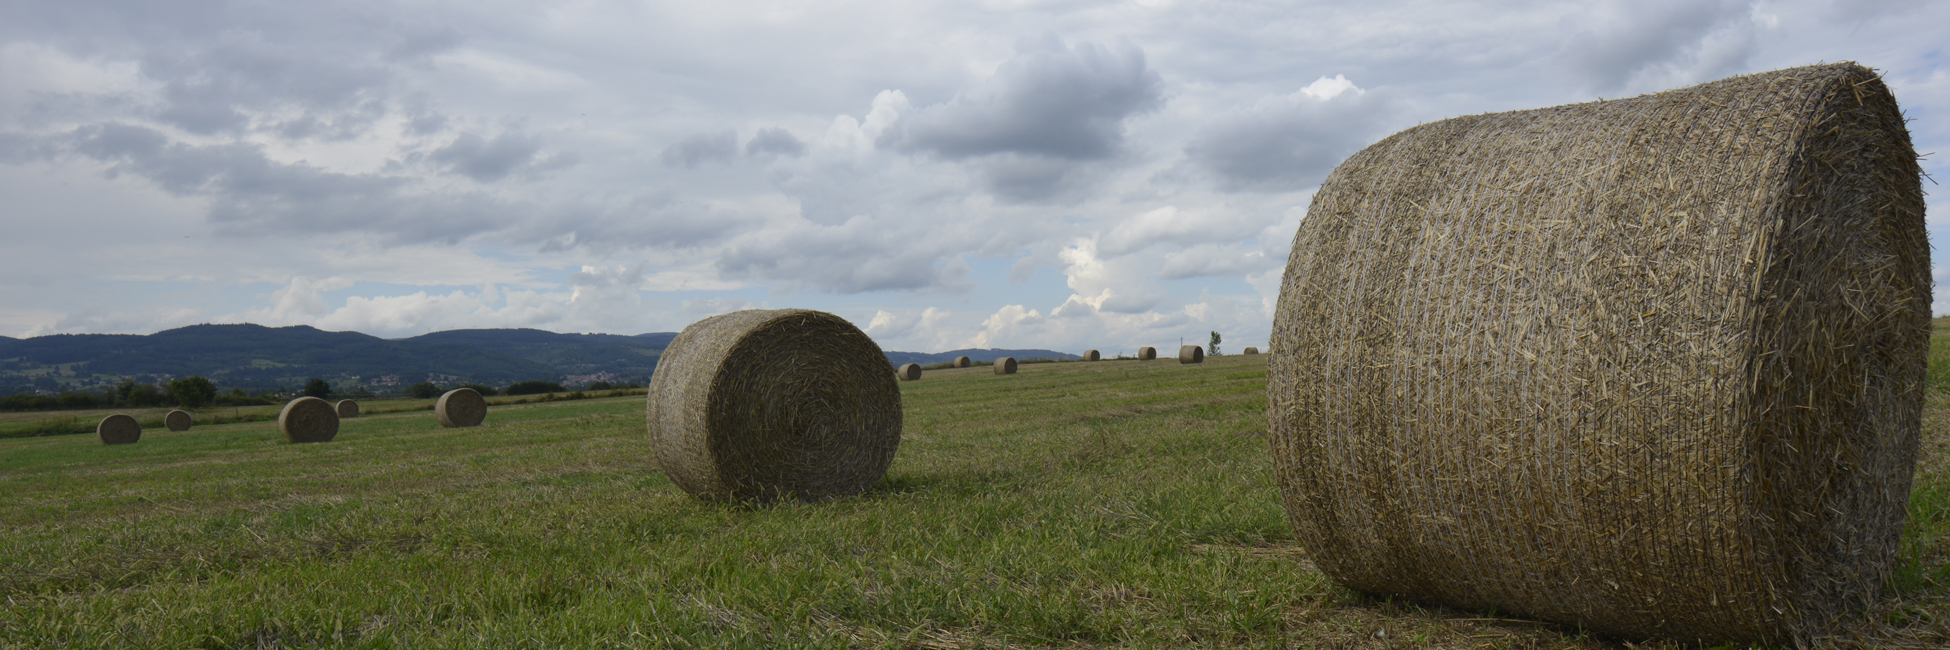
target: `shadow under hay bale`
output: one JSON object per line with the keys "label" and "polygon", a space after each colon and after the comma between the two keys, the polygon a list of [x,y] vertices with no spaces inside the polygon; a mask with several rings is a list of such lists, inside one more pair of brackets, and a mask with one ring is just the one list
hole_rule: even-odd
{"label": "shadow under hay bale", "polygon": [[973,364],[969,356],[958,356],[954,361],[954,368],[966,368],[971,366]]}
{"label": "shadow under hay bale", "polygon": [[358,417],[361,413],[361,407],[356,401],[349,399],[339,401],[335,405],[335,411],[341,419],[352,418]]}
{"label": "shadow under hay bale", "polygon": [[912,381],[920,379],[922,375],[922,370],[918,364],[911,363],[902,365],[897,372],[898,378],[904,381]]}
{"label": "shadow under hay bale", "polygon": [[165,426],[169,431],[178,432],[189,430],[193,424],[193,417],[191,413],[178,409],[173,410],[166,414],[164,421]]}
{"label": "shadow under hay bale", "polygon": [[332,405],[321,398],[306,396],[288,402],[278,416],[278,428],[288,441],[295,443],[316,443],[329,442],[335,437],[340,425],[340,419]]}
{"label": "shadow under hay bale", "polygon": [[105,417],[98,424],[97,431],[98,439],[105,445],[131,444],[138,442],[141,436],[141,427],[134,417],[124,414],[112,414]]}
{"label": "shadow under hay bale", "polygon": [[853,324],[832,314],[809,310],[743,310],[701,320],[687,327],[665,348],[647,392],[646,419],[658,466],[680,489],[705,500],[769,500],[787,496],[807,500],[843,497],[861,493],[880,480],[891,463],[900,440],[902,418],[900,388],[888,372],[885,353]]}
{"label": "shadow under hay bale", "polygon": [[1086,351],[1082,356],[1083,361],[1091,362],[1100,361],[1101,356],[1098,350],[1092,349]]}
{"label": "shadow under hay bale", "polygon": [[444,393],[437,401],[434,410],[437,422],[443,427],[452,428],[477,426],[483,422],[487,411],[487,404],[479,392],[471,388],[459,388]]}
{"label": "shadow under hay bale", "polygon": [[1279,483],[1299,541],[1326,575],[1353,588],[1468,608],[1495,608],[1618,636],[1700,642],[1806,643],[1875,597],[1887,573],[1903,522],[1918,439],[1932,288],[1918,167],[1896,100],[1872,71],[1847,62],[1751,75],[1636,98],[1450,119],[1399,132],[1344,161],[1319,188],[1295,238],[1276,311],[1268,373],[1270,439]]}
{"label": "shadow under hay bale", "polygon": [[1018,361],[1012,357],[1001,357],[993,361],[992,366],[994,374],[999,375],[1015,374],[1018,369]]}
{"label": "shadow under hay bale", "polygon": [[1138,360],[1153,360],[1157,358],[1157,353],[1155,347],[1146,346],[1139,348],[1137,356]]}
{"label": "shadow under hay bale", "polygon": [[1202,363],[1204,359],[1204,351],[1201,346],[1193,345],[1183,345],[1178,354],[1178,359],[1181,364],[1191,364]]}
{"label": "shadow under hay bale", "polygon": [[1243,349],[1242,354],[1247,355],[1254,355],[1259,354],[1259,349],[1256,347],[1247,347]]}

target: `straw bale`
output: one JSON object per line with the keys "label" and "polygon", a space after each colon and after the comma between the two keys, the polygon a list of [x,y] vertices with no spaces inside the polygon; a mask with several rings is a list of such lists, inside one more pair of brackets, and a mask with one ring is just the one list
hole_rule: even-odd
{"label": "straw bale", "polygon": [[106,445],[129,444],[138,442],[141,436],[141,427],[134,417],[120,413],[107,416],[98,423],[97,434],[100,441]]}
{"label": "straw bale", "polygon": [[1018,368],[1018,362],[1012,357],[1000,357],[993,362],[992,366],[994,374],[1000,375],[1015,374]]}
{"label": "straw bale", "polygon": [[335,405],[335,411],[341,419],[352,418],[358,417],[361,413],[361,407],[356,401],[349,399],[339,401]]}
{"label": "straw bale", "polygon": [[880,347],[850,322],[832,314],[810,310],[742,310],[705,319],[688,326],[664,351],[649,387],[646,408],[648,428],[658,465],[677,487],[705,500],[770,500],[783,497],[813,500],[856,495],[878,483],[891,463],[900,440],[902,416],[900,391]]}
{"label": "straw bale", "polygon": [[340,419],[332,405],[324,400],[316,397],[307,396],[292,400],[281,410],[278,420],[278,427],[287,440],[293,443],[319,443],[332,441],[339,429]]}
{"label": "straw bale", "polygon": [[473,389],[464,387],[449,391],[441,396],[437,401],[434,409],[437,421],[443,427],[453,428],[458,427],[472,427],[481,424],[487,411],[487,405],[483,397]]}
{"label": "straw bale", "polygon": [[1137,355],[1139,360],[1152,360],[1156,359],[1157,355],[1155,347],[1146,346],[1144,347],[1140,347]]}
{"label": "straw bale", "polygon": [[914,363],[909,363],[901,366],[898,370],[898,377],[904,381],[911,381],[921,379],[922,371],[919,365]]}
{"label": "straw bale", "polygon": [[1256,347],[1249,347],[1244,348],[1242,353],[1246,355],[1254,355],[1259,354],[1260,350]]}
{"label": "straw bale", "polygon": [[972,366],[972,360],[967,356],[958,356],[954,361],[954,368],[966,368]]}
{"label": "straw bale", "polygon": [[1085,352],[1082,356],[1083,361],[1091,362],[1100,361],[1101,356],[1098,350],[1092,349]]}
{"label": "straw bale", "polygon": [[1192,364],[1201,363],[1204,359],[1204,351],[1201,346],[1193,345],[1182,345],[1179,352],[1178,357],[1181,364]]}
{"label": "straw bale", "polygon": [[1874,72],[1847,62],[1783,70],[1627,99],[1450,119],[1399,132],[1345,160],[1320,187],[1295,237],[1276,312],[1269,369],[1270,441],[1283,496],[1299,542],[1328,577],[1363,591],[1560,621],[1612,636],[1714,643],[1811,643],[1833,630],[1838,616],[1870,602],[1888,574],[1905,515],[1920,426],[1932,286],[1918,165],[1896,101]]}
{"label": "straw bale", "polygon": [[187,411],[178,409],[173,410],[166,414],[164,421],[166,428],[171,431],[176,432],[187,431],[193,426],[193,415]]}

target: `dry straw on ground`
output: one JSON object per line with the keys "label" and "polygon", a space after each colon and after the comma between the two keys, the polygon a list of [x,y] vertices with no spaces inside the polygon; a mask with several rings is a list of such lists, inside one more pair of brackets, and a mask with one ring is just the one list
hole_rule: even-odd
{"label": "dry straw on ground", "polygon": [[1397,133],[1346,160],[1320,187],[1295,238],[1278,305],[1269,371],[1269,417],[1277,475],[1300,542],[1327,576],[1361,590],[1560,621],[1615,636],[1717,642],[1809,642],[1832,630],[1836,617],[1873,599],[1887,574],[1904,517],[1919,429],[1932,283],[1917,162],[1894,98],[1872,70],[1839,63],[1752,75],[1636,98],[1450,119]]}
{"label": "dry straw on ground", "polygon": [[1085,352],[1082,356],[1083,361],[1091,362],[1100,361],[1101,356],[1098,350],[1092,349]]}
{"label": "dry straw on ground", "polygon": [[921,379],[922,371],[919,365],[914,363],[901,365],[896,375],[903,381],[911,381]]}
{"label": "dry straw on ground", "polygon": [[1182,345],[1177,356],[1181,364],[1191,364],[1202,363],[1204,359],[1204,351],[1201,346],[1193,345]]}
{"label": "dry straw on ground", "polygon": [[141,436],[141,427],[134,417],[124,414],[111,414],[99,422],[97,429],[98,438],[104,444],[112,445],[121,444],[130,444],[138,442]]}
{"label": "dry straw on ground", "polygon": [[971,359],[967,356],[958,356],[954,361],[954,368],[966,368],[972,365]]}
{"label": "dry straw on ground", "polygon": [[193,417],[191,413],[178,409],[173,410],[166,414],[164,421],[165,427],[169,430],[175,432],[187,431],[193,426]]}
{"label": "dry straw on ground", "polygon": [[349,399],[339,401],[335,405],[335,410],[341,419],[352,418],[358,417],[361,413],[360,405],[356,401]]}
{"label": "dry straw on ground", "polygon": [[1155,347],[1146,346],[1139,348],[1137,358],[1140,360],[1152,360],[1156,359],[1157,355]]}
{"label": "dry straw on ground", "polygon": [[1245,347],[1242,353],[1246,355],[1254,355],[1259,354],[1259,349],[1256,347]]}
{"label": "dry straw on ground", "polygon": [[1018,369],[1018,361],[1012,357],[999,357],[992,364],[994,374],[998,375],[1015,374]]}
{"label": "dry straw on ground", "polygon": [[664,351],[647,392],[646,411],[649,433],[658,465],[674,484],[692,495],[709,500],[768,500],[787,496],[810,500],[855,495],[877,483],[890,465],[901,438],[901,394],[881,349],[854,325],[836,315],[810,310],[744,310],[705,319],[687,327]]}
{"label": "dry straw on ground", "polygon": [[458,427],[472,427],[481,424],[487,411],[487,405],[483,397],[472,388],[459,388],[444,393],[437,401],[434,409],[437,422],[443,427],[453,428]]}
{"label": "dry straw on ground", "polygon": [[331,404],[320,398],[307,396],[292,400],[282,409],[278,418],[278,427],[287,440],[293,443],[310,443],[329,442],[335,437],[340,425],[340,419]]}

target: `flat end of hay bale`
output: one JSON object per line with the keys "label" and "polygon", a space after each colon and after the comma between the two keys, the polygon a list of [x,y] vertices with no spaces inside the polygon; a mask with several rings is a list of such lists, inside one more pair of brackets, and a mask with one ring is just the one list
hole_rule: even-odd
{"label": "flat end of hay bale", "polygon": [[912,363],[901,365],[897,372],[897,376],[904,381],[912,381],[920,379],[922,375],[922,369],[918,364]]}
{"label": "flat end of hay bale", "polygon": [[1153,360],[1157,358],[1156,347],[1146,346],[1144,347],[1140,347],[1138,351],[1138,360]]}
{"label": "flat end of hay bale", "polygon": [[972,366],[972,360],[967,356],[958,356],[954,361],[954,368],[966,368]]}
{"label": "flat end of hay bale", "polygon": [[693,322],[664,349],[646,395],[646,422],[657,464],[675,485],[698,498],[715,501],[770,500],[785,497],[816,500],[858,495],[880,481],[891,464],[901,436],[901,388],[888,371],[885,352],[853,324],[833,314],[809,310],[743,310]]}
{"label": "flat end of hay bale", "polygon": [[1247,355],[1254,355],[1259,354],[1260,350],[1256,347],[1247,347],[1243,349],[1242,354]]}
{"label": "flat end of hay bale", "polygon": [[112,414],[104,418],[98,423],[97,432],[98,437],[101,442],[108,445],[129,444],[138,442],[141,436],[141,427],[134,417],[124,414]]}
{"label": "flat end of hay bale", "polygon": [[1178,360],[1183,364],[1192,364],[1201,363],[1204,359],[1204,349],[1200,346],[1192,345],[1181,346],[1178,356]]}
{"label": "flat end of hay bale", "polygon": [[1092,349],[1087,351],[1082,355],[1082,360],[1088,362],[1100,361],[1101,356],[1098,350]]}
{"label": "flat end of hay bale", "polygon": [[459,388],[444,393],[437,401],[434,409],[437,422],[443,427],[452,428],[477,426],[483,422],[487,411],[487,404],[479,392],[471,388]]}
{"label": "flat end of hay bale", "polygon": [[352,418],[358,417],[361,413],[360,405],[354,400],[347,399],[339,401],[335,405],[335,410],[341,419]]}
{"label": "flat end of hay bale", "polygon": [[279,430],[290,443],[316,443],[329,442],[335,437],[340,425],[340,419],[331,404],[317,397],[306,396],[292,400],[281,410],[278,420]]}
{"label": "flat end of hay bale", "polygon": [[992,367],[995,375],[999,375],[1016,374],[1018,367],[1018,361],[1012,357],[1000,357],[993,362]]}
{"label": "flat end of hay bale", "polygon": [[193,419],[192,414],[187,411],[178,409],[170,411],[165,417],[164,422],[167,429],[174,432],[187,431],[193,426]]}

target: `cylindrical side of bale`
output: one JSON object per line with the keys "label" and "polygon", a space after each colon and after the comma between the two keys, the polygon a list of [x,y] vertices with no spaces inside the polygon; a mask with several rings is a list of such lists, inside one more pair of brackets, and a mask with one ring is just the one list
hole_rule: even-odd
{"label": "cylindrical side of bale", "polygon": [[992,366],[994,374],[1000,375],[1015,374],[1018,368],[1018,361],[1012,357],[1000,357],[993,362]]}
{"label": "cylindrical side of bale", "polygon": [[193,426],[193,415],[187,411],[178,409],[173,410],[166,414],[164,421],[165,427],[169,430],[175,432],[187,431]]}
{"label": "cylindrical side of bale", "polygon": [[1138,349],[1138,360],[1156,360],[1157,354],[1155,347],[1145,346]]}
{"label": "cylindrical side of bale", "polygon": [[360,405],[354,400],[347,399],[339,401],[335,405],[335,409],[338,415],[341,419],[358,417],[361,413]]}
{"label": "cylindrical side of bale", "polygon": [[1254,355],[1259,354],[1260,350],[1256,347],[1250,347],[1250,346],[1243,349],[1242,354],[1247,355]]}
{"label": "cylindrical side of bale", "polygon": [[1098,350],[1092,349],[1086,351],[1082,356],[1083,361],[1091,362],[1100,361],[1101,356]]}
{"label": "cylindrical side of bale", "polygon": [[340,421],[336,411],[331,404],[317,397],[306,396],[292,400],[282,409],[278,418],[278,428],[287,440],[293,443],[311,443],[328,442],[334,438],[339,429]]}
{"label": "cylindrical side of bale", "polygon": [[922,375],[922,369],[918,364],[912,363],[908,363],[899,367],[897,374],[900,379],[904,381],[912,381],[920,379]]}
{"label": "cylindrical side of bale", "polygon": [[663,352],[647,393],[646,417],[657,464],[673,483],[690,494],[708,500],[767,500],[786,496],[810,500],[856,495],[878,482],[891,464],[899,443],[902,419],[900,390],[880,347],[850,322],[833,314],[808,310],[743,310],[708,318],[688,326]]}
{"label": "cylindrical side of bale", "polygon": [[1918,165],[1896,101],[1873,71],[1846,62],[1751,75],[1635,98],[1443,120],[1397,133],[1345,160],[1320,187],[1297,233],[1276,310],[1268,374],[1270,441],[1279,484],[1299,542],[1326,576],[1363,591],[1553,620],[1613,636],[1715,643],[1805,643],[1873,599],[1889,572],[1904,519],[1919,436],[1931,300],[1931,276]]}
{"label": "cylindrical side of bale", "polygon": [[102,443],[107,445],[130,444],[138,442],[141,436],[141,426],[134,417],[124,414],[112,414],[105,417],[98,423],[97,432],[98,438]]}
{"label": "cylindrical side of bale", "polygon": [[452,428],[477,426],[484,420],[487,409],[487,405],[483,397],[473,388],[459,388],[444,393],[437,401],[434,409],[437,422],[443,427]]}
{"label": "cylindrical side of bale", "polygon": [[1201,363],[1204,359],[1204,351],[1201,346],[1193,345],[1184,345],[1179,349],[1178,359],[1181,364],[1190,364]]}
{"label": "cylindrical side of bale", "polygon": [[972,366],[972,360],[967,356],[958,356],[954,362],[954,368],[966,368]]}

